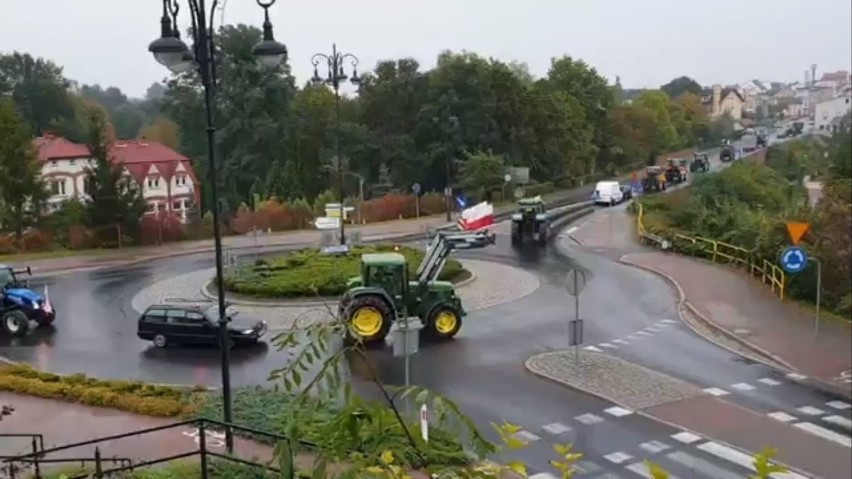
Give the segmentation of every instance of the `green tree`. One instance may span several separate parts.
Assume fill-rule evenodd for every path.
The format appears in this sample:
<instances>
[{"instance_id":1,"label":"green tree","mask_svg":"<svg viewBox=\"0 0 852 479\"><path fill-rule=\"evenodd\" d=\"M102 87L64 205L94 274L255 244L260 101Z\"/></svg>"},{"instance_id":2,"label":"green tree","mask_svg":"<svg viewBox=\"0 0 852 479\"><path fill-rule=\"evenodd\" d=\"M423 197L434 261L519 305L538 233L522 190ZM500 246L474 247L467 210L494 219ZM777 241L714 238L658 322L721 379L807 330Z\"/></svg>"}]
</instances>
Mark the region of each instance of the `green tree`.
<instances>
[{"instance_id":1,"label":"green tree","mask_svg":"<svg viewBox=\"0 0 852 479\"><path fill-rule=\"evenodd\" d=\"M139 189L133 182L130 176L124 174L123 168L115 162L111 152L112 144L109 134L106 112L97 106L88 106L88 138L87 145L90 151L93 164L87 170L86 190L91 200L87 204L87 217L92 227L121 225L122 231L131 234L135 232L146 206Z\"/></svg>"},{"instance_id":2,"label":"green tree","mask_svg":"<svg viewBox=\"0 0 852 479\"><path fill-rule=\"evenodd\" d=\"M480 198L483 198L487 193L496 188L499 188L503 181L503 177L505 173L505 168L502 157L494 155L489 152L475 152L467 155L460 172L461 180L462 185L467 189L473 190L478 193Z\"/></svg>"},{"instance_id":3,"label":"green tree","mask_svg":"<svg viewBox=\"0 0 852 479\"><path fill-rule=\"evenodd\" d=\"M12 101L0 97L0 194L2 218L2 224L14 232L19 239L24 228L32 224L38 219L47 196L41 177L41 167L24 119L19 116Z\"/></svg>"},{"instance_id":4,"label":"green tree","mask_svg":"<svg viewBox=\"0 0 852 479\"><path fill-rule=\"evenodd\" d=\"M660 87L660 89L664 92L671 98L675 98L685 94L692 94L700 97L702 93L702 89L701 85L691 78L687 76L681 76Z\"/></svg>"},{"instance_id":5,"label":"green tree","mask_svg":"<svg viewBox=\"0 0 852 479\"><path fill-rule=\"evenodd\" d=\"M174 122L162 116L159 116L142 127L139 131L137 136L161 143L171 148L176 150L180 148L180 131L178 125Z\"/></svg>"},{"instance_id":6,"label":"green tree","mask_svg":"<svg viewBox=\"0 0 852 479\"><path fill-rule=\"evenodd\" d=\"M104 88L99 85L81 85L79 94L84 98L97 102L106 110L118 138L125 139L134 138L148 119L145 112L140 105L141 101L128 98L119 88L113 87Z\"/></svg>"},{"instance_id":7,"label":"green tree","mask_svg":"<svg viewBox=\"0 0 852 479\"><path fill-rule=\"evenodd\" d=\"M76 117L73 96L68 89L71 83L63 76L62 68L50 61L40 58L34 58L27 53L13 52L6 55L0 54L0 97L9 97L28 126L29 132L33 135L39 135L48 130L53 130L75 141L80 140L76 135L80 133L79 125L75 123Z\"/></svg>"}]
</instances>

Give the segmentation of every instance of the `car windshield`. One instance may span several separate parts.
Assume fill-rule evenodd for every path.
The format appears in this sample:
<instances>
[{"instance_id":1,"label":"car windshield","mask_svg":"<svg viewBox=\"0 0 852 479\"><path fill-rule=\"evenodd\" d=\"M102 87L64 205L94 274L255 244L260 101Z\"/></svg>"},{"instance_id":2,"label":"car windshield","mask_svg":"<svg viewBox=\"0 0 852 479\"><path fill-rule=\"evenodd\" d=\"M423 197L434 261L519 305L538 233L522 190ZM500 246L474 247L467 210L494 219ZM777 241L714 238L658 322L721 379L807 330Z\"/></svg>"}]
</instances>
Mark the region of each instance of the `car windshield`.
<instances>
[{"instance_id":1,"label":"car windshield","mask_svg":"<svg viewBox=\"0 0 852 479\"><path fill-rule=\"evenodd\" d=\"M210 321L215 323L218 319L219 315L218 312L218 304L213 305L208 307L205 311L205 315ZM233 305L227 305L225 310L226 316L231 318L235 318L239 313Z\"/></svg>"}]
</instances>

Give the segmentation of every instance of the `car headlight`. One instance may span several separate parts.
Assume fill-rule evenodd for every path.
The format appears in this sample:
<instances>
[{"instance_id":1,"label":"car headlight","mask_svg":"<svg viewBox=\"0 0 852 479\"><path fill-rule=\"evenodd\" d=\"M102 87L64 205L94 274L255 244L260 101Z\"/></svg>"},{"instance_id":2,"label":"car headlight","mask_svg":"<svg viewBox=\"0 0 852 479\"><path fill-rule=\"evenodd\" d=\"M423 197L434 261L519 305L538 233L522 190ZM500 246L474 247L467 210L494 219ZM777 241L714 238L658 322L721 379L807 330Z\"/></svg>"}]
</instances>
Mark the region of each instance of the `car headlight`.
<instances>
[{"instance_id":1,"label":"car headlight","mask_svg":"<svg viewBox=\"0 0 852 479\"><path fill-rule=\"evenodd\" d=\"M255 331L252 329L248 329L241 331L241 334L245 335L249 335L253 333Z\"/></svg>"}]
</instances>

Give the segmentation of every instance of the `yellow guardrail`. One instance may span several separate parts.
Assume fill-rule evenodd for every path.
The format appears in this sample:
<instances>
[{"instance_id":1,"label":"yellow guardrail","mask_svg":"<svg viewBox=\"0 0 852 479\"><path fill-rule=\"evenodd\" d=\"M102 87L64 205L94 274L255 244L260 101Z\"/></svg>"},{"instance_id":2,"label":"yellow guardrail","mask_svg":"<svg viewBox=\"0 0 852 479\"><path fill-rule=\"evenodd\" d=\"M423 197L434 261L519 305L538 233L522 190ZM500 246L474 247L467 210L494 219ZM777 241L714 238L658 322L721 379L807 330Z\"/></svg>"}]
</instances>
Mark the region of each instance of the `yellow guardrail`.
<instances>
[{"instance_id":1,"label":"yellow guardrail","mask_svg":"<svg viewBox=\"0 0 852 479\"><path fill-rule=\"evenodd\" d=\"M705 257L716 263L732 264L743 269L747 269L752 276L761 277L764 284L768 284L774 293L778 294L780 299L784 300L785 288L785 272L772 261L756 257L753 252L744 248L708 238L690 236L678 233L670 234L650 233L644 225L644 209L642 203L637 201L633 203L636 208L636 228L638 237L643 240L649 240L659 245L665 249L670 249L679 253Z\"/></svg>"}]
</instances>

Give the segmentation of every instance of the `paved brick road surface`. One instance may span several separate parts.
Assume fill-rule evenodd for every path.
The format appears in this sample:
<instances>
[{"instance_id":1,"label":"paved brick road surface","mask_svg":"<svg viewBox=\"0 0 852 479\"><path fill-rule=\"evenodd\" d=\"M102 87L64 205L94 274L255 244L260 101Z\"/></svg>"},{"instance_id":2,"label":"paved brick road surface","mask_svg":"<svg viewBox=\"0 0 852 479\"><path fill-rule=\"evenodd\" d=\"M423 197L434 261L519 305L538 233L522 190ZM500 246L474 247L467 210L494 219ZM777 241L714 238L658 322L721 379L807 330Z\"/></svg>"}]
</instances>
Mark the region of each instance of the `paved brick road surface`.
<instances>
[{"instance_id":1,"label":"paved brick road surface","mask_svg":"<svg viewBox=\"0 0 852 479\"><path fill-rule=\"evenodd\" d=\"M655 268L671 276L681 285L688 302L707 318L731 333L740 330L739 336L783 359L804 374L836 385L848 390L850 385L838 378L852 367L852 331L849 324L825 321L821 322L818 340L814 340L814 316L804 312L792 301L781 301L762 283L731 267L715 264L702 260L661 252L628 254L623 260Z\"/></svg>"},{"instance_id":2,"label":"paved brick road surface","mask_svg":"<svg viewBox=\"0 0 852 479\"><path fill-rule=\"evenodd\" d=\"M704 436L710 437L748 451L760 451L765 447L770 446L778 450L777 461L827 479L852 478L852 458L848 449L838 444L792 428L785 424L749 410L710 396L697 397L646 408L643 412L690 430L699 431Z\"/></svg>"}]
</instances>

